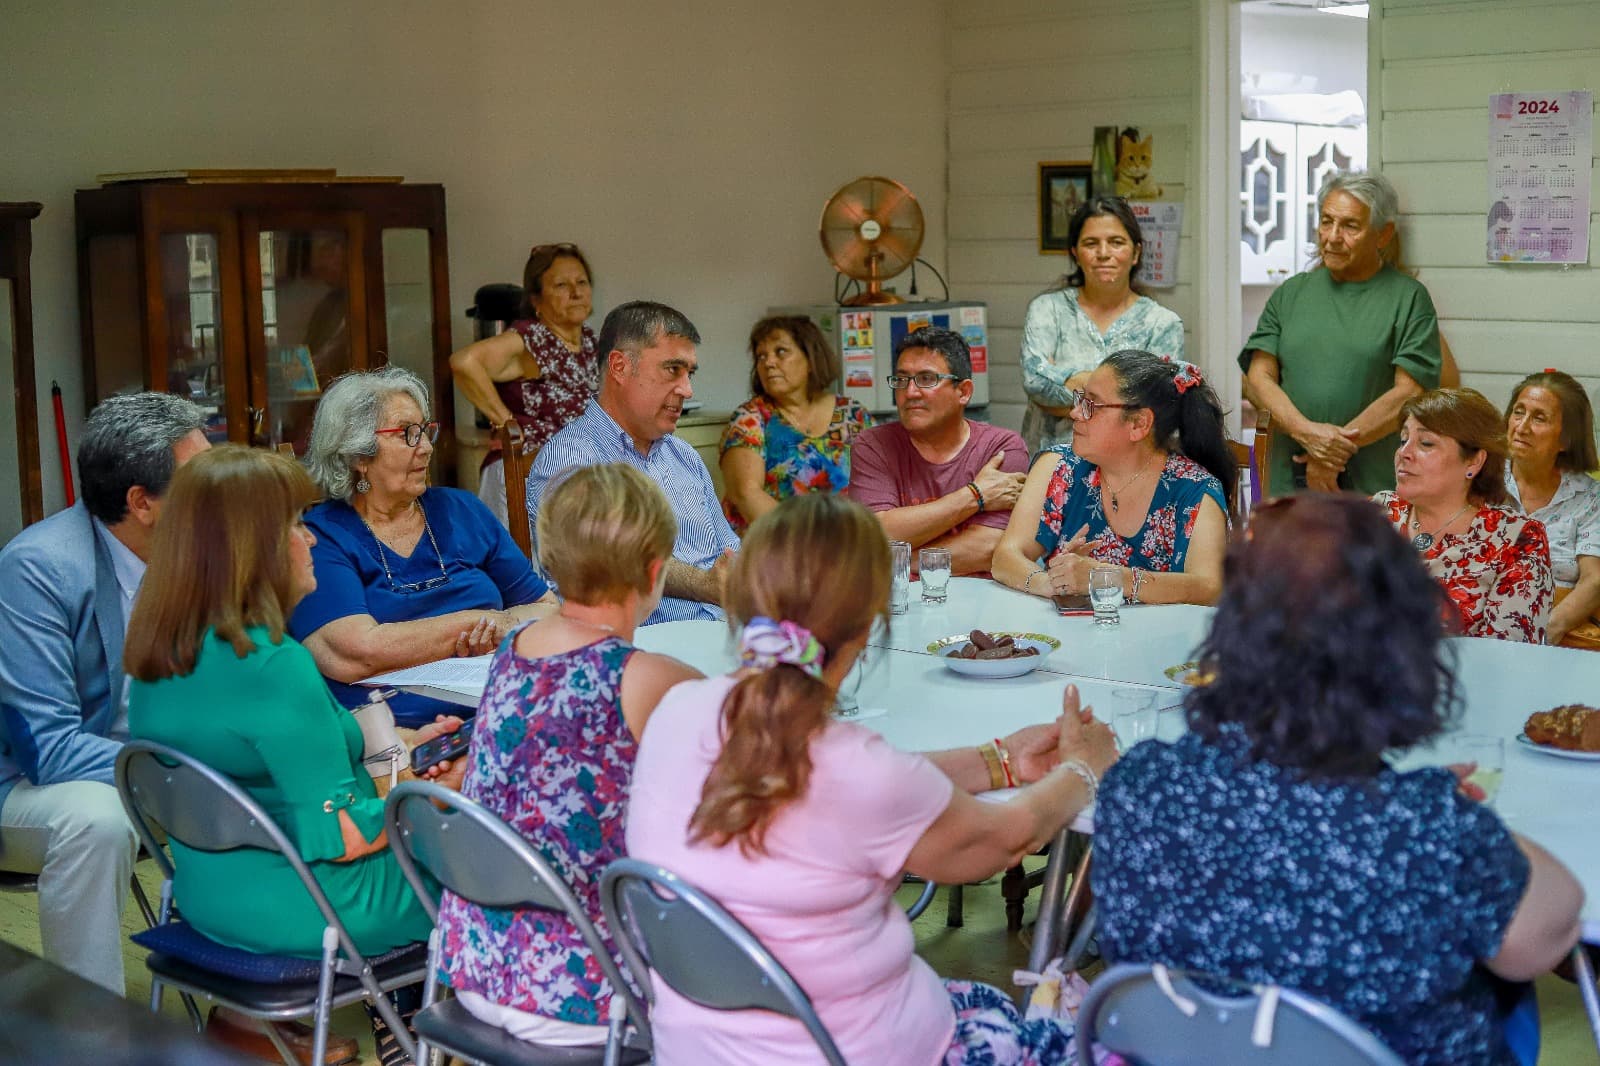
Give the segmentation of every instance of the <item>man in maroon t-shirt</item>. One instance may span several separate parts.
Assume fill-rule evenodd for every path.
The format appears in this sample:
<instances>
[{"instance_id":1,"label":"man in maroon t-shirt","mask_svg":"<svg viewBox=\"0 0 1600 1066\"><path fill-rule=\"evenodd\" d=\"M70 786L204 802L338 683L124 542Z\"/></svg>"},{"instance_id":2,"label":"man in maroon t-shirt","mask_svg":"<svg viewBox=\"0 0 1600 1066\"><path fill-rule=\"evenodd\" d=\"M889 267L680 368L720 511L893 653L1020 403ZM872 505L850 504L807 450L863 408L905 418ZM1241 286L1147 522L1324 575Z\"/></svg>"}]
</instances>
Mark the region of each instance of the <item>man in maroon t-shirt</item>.
<instances>
[{"instance_id":1,"label":"man in maroon t-shirt","mask_svg":"<svg viewBox=\"0 0 1600 1066\"><path fill-rule=\"evenodd\" d=\"M847 495L877 513L888 537L919 547L945 547L951 550L953 574L988 574L991 559L1025 479L1029 454L1018 433L964 417L973 392L970 354L964 339L952 330L929 327L911 332L895 346L895 372L888 380L895 393L899 421L864 431L853 444Z\"/></svg>"}]
</instances>

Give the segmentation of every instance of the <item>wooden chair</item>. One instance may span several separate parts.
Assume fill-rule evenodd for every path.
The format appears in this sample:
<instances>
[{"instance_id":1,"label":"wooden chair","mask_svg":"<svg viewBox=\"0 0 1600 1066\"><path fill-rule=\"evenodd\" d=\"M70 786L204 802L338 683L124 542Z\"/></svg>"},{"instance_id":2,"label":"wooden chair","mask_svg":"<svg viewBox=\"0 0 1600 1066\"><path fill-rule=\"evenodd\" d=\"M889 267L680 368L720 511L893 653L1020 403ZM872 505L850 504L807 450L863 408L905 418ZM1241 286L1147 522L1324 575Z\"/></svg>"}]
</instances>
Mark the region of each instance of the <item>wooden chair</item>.
<instances>
[{"instance_id":1,"label":"wooden chair","mask_svg":"<svg viewBox=\"0 0 1600 1066\"><path fill-rule=\"evenodd\" d=\"M523 455L523 430L514 419L496 428L493 436L500 446L505 484L507 521L511 535L524 554L532 558L532 544L530 520L526 504L526 479L536 452Z\"/></svg>"},{"instance_id":2,"label":"wooden chair","mask_svg":"<svg viewBox=\"0 0 1600 1066\"><path fill-rule=\"evenodd\" d=\"M1251 509L1251 486L1255 486L1255 497L1264 500L1268 498L1267 475L1269 465L1271 416L1264 410L1257 409L1254 443L1249 445L1230 440L1229 445L1240 471L1249 475L1249 484L1242 478L1237 481L1233 498L1229 502L1236 522L1241 524L1247 520Z\"/></svg>"}]
</instances>

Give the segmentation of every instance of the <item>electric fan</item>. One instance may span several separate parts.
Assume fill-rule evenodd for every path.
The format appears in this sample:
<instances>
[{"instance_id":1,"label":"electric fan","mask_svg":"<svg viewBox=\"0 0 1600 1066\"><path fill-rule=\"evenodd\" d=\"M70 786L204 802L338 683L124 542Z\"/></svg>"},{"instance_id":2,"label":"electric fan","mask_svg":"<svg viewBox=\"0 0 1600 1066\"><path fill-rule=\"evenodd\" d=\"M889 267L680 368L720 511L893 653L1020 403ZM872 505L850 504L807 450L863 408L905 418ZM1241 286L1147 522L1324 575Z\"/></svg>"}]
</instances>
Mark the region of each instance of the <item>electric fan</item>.
<instances>
[{"instance_id":1,"label":"electric fan","mask_svg":"<svg viewBox=\"0 0 1600 1066\"><path fill-rule=\"evenodd\" d=\"M924 215L915 197L903 184L884 177L864 176L845 184L825 203L820 222L820 237L825 253L839 273L866 285L860 292L842 301L847 307L896 304L904 302L900 296L883 290L881 285L914 263L924 235Z\"/></svg>"}]
</instances>

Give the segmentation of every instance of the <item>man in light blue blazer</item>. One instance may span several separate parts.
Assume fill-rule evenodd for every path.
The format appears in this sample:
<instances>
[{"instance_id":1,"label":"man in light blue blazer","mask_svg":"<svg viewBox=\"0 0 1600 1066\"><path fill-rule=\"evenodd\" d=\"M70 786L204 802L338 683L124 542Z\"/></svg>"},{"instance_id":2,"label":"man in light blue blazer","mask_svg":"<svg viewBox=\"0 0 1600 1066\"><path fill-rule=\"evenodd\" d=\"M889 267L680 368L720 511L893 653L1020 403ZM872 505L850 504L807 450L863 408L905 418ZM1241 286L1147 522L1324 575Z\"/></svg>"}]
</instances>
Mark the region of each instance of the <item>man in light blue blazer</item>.
<instances>
[{"instance_id":1,"label":"man in light blue blazer","mask_svg":"<svg viewBox=\"0 0 1600 1066\"><path fill-rule=\"evenodd\" d=\"M39 873L39 919L44 957L120 995L124 990L120 920L128 892L136 841L113 786L113 766L127 730L123 645L127 622L145 567L162 496L177 466L208 446L201 408L178 396L140 392L106 399L88 418L77 458L81 502L27 528L0 551L0 869Z\"/></svg>"}]
</instances>

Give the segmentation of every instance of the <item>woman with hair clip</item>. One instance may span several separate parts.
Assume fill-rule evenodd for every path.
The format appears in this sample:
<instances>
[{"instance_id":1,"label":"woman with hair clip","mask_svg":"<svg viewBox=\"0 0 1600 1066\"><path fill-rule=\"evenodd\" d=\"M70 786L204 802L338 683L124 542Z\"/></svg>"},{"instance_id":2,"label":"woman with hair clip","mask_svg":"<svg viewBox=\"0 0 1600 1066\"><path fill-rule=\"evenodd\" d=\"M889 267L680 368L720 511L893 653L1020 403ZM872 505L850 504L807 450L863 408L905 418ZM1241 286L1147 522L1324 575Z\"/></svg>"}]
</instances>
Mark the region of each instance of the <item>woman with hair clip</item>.
<instances>
[{"instance_id":1,"label":"woman with hair clip","mask_svg":"<svg viewBox=\"0 0 1600 1066\"><path fill-rule=\"evenodd\" d=\"M1544 644L1553 585L1549 545L1543 524L1507 504L1506 463L1509 454L1504 422L1499 412L1475 389L1435 389L1407 401L1401 410L1400 445L1393 458L1397 489L1373 495L1391 522L1409 540L1453 604L1452 623L1465 635Z\"/></svg>"},{"instance_id":2,"label":"woman with hair clip","mask_svg":"<svg viewBox=\"0 0 1600 1066\"><path fill-rule=\"evenodd\" d=\"M1006 740L1025 786L1007 803L981 803L970 793L996 786L980 748L919 755L897 751L869 728L832 718L837 687L861 655L875 623L887 622L890 563L888 544L875 517L857 503L812 493L792 498L754 522L730 571L725 607L739 640L740 668L730 675L681 684L666 696L644 731L626 826L630 855L665 867L709 890L763 942L804 988L847 1062L908 1064L1059 1063L1071 1057L1070 1029L1053 1020L1022 1021L1007 995L986 985L942 980L914 952L910 924L892 898L904 871L949 884L989 877L1032 852L1093 801L1100 776L1116 759L1114 740L1067 685L1057 726L1034 726ZM819 1058L800 1023L765 1012L719 1012L698 1007L658 981L652 1023L658 1064L809 1063Z\"/></svg>"},{"instance_id":3,"label":"woman with hair clip","mask_svg":"<svg viewBox=\"0 0 1600 1066\"><path fill-rule=\"evenodd\" d=\"M1043 448L1070 446L1073 437L1072 394L1109 353L1134 347L1181 359L1184 354L1184 327L1178 315L1145 295L1137 281L1144 245L1141 228L1128 203L1122 197L1094 196L1077 206L1067 226L1069 270L1054 286L1031 301L1026 314L1021 354L1024 385L1029 401L1021 432L1032 454Z\"/></svg>"},{"instance_id":4,"label":"woman with hair clip","mask_svg":"<svg viewBox=\"0 0 1600 1066\"><path fill-rule=\"evenodd\" d=\"M1600 467L1595 445L1592 408L1580 383L1563 371L1547 370L1527 376L1514 390L1505 412L1511 459L1504 485L1514 502L1545 526L1554 580L1554 599L1547 625L1548 643L1588 650L1600 650L1600 483L1588 475Z\"/></svg>"},{"instance_id":5,"label":"woman with hair clip","mask_svg":"<svg viewBox=\"0 0 1600 1066\"><path fill-rule=\"evenodd\" d=\"M432 924L389 851L383 829L383 802L362 760L363 736L354 716L335 702L308 650L287 634L286 617L317 584L311 553L317 540L301 513L320 496L301 465L275 452L221 444L179 468L165 502L145 583L130 620L124 658L129 676L129 723L132 735L172 746L235 780L275 817L299 851L362 952L373 955L428 938ZM319 958L325 923L288 862L279 854L254 848L206 853L172 840L175 897L186 921L212 941L253 952ZM388 1064L404 1056L382 1018L369 1008L381 1062ZM460 727L460 718L445 717L416 731L415 745ZM444 761L428 773L442 784L458 788L464 763ZM420 1005L421 985L393 994L402 1019ZM221 1014L221 1029L237 1042L240 1024Z\"/></svg>"},{"instance_id":6,"label":"woman with hair clip","mask_svg":"<svg viewBox=\"0 0 1600 1066\"><path fill-rule=\"evenodd\" d=\"M1221 405L1195 365L1133 349L1111 354L1074 395L1073 418L1076 427L1072 447L1047 450L1034 463L993 559L992 576L1008 586L1038 596L1085 593L1091 568L1110 565L1121 568L1124 595L1128 602L1212 604L1220 592L1222 563L1229 527L1227 504L1237 480L1237 466L1226 441Z\"/></svg>"}]
</instances>

